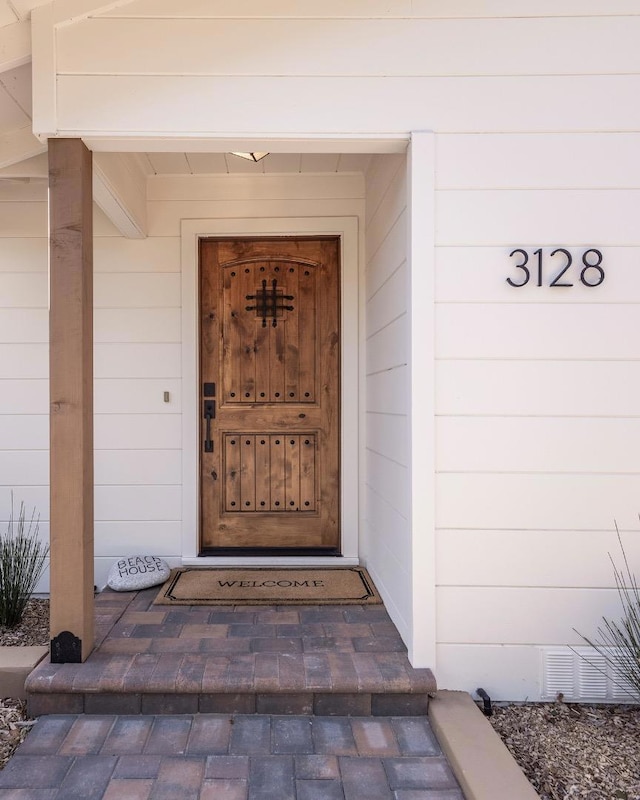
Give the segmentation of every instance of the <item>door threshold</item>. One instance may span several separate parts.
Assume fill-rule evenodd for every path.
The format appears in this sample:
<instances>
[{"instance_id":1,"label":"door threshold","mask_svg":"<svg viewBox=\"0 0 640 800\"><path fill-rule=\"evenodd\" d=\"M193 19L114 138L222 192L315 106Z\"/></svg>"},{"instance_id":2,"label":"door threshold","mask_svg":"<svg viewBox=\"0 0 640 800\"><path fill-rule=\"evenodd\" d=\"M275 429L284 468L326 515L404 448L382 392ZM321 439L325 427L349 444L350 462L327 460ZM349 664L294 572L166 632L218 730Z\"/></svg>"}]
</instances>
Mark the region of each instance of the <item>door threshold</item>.
<instances>
[{"instance_id":1,"label":"door threshold","mask_svg":"<svg viewBox=\"0 0 640 800\"><path fill-rule=\"evenodd\" d=\"M317 556L340 557L340 552L334 547L275 547L219 547L203 548L200 554L202 556L223 556L240 557L247 556L251 557L274 556L299 556L304 557L309 556L313 557Z\"/></svg>"},{"instance_id":2,"label":"door threshold","mask_svg":"<svg viewBox=\"0 0 640 800\"><path fill-rule=\"evenodd\" d=\"M321 555L316 556L304 555L263 555L259 556L247 555L207 555L182 558L182 565L187 566L271 566L294 567L301 566L318 567L359 566L360 562L357 557L331 556Z\"/></svg>"}]
</instances>

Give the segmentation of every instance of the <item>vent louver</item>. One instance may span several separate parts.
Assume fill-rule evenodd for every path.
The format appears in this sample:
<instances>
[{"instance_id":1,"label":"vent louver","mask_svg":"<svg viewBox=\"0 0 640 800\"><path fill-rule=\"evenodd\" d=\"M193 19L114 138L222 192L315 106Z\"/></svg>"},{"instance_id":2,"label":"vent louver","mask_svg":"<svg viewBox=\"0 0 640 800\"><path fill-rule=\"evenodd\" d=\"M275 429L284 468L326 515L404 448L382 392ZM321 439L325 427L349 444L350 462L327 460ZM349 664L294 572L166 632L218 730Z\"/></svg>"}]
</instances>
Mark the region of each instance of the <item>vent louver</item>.
<instances>
[{"instance_id":1,"label":"vent louver","mask_svg":"<svg viewBox=\"0 0 640 800\"><path fill-rule=\"evenodd\" d=\"M561 693L565 700L586 701L628 701L632 698L625 691L620 679L615 673L605 657L592 648L580 647L574 651L567 648L542 648L543 687L541 700L555 700ZM616 651L612 649L611 656L616 657Z\"/></svg>"}]
</instances>

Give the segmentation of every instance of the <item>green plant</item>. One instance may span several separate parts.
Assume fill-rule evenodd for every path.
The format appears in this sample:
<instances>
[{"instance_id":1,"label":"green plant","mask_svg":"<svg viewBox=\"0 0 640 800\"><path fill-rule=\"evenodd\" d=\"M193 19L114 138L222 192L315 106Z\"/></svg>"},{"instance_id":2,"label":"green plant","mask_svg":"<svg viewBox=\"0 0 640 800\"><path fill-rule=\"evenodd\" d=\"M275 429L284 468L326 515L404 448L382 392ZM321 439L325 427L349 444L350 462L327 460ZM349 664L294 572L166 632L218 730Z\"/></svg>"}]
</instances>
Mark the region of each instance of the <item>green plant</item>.
<instances>
[{"instance_id":1,"label":"green plant","mask_svg":"<svg viewBox=\"0 0 640 800\"><path fill-rule=\"evenodd\" d=\"M610 553L609 555L613 568L616 586L622 607L622 617L619 622L611 621L603 617L603 623L597 630L597 638L593 640L576 631L583 640L605 659L615 684L637 702L640 702L640 589L635 575L631 570L618 527L616 522L616 530L623 560L623 567L619 569ZM587 655L579 654L590 664ZM598 671L603 672L597 665L592 664Z\"/></svg>"},{"instance_id":2,"label":"green plant","mask_svg":"<svg viewBox=\"0 0 640 800\"><path fill-rule=\"evenodd\" d=\"M11 513L6 535L0 535L0 626L15 627L21 620L27 603L44 569L46 559L50 548L39 540L39 519L36 515L35 508L27 525L24 503L21 503L17 520L14 520L13 495L11 501Z\"/></svg>"}]
</instances>

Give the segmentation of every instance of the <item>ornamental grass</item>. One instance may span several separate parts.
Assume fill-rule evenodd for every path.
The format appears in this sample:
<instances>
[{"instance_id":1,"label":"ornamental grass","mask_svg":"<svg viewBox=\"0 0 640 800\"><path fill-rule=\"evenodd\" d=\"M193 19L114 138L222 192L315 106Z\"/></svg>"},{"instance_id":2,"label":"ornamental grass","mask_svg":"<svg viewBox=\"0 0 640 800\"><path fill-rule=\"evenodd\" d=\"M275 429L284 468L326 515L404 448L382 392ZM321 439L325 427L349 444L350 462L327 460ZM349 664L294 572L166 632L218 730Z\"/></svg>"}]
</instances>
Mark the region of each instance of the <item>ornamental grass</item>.
<instances>
[{"instance_id":1,"label":"ornamental grass","mask_svg":"<svg viewBox=\"0 0 640 800\"><path fill-rule=\"evenodd\" d=\"M11 513L6 534L0 536L0 626L12 628L20 623L27 604L43 572L50 547L39 540L39 519L34 508L31 517L27 522L24 503L21 503L18 518L14 520L13 495L11 501Z\"/></svg>"},{"instance_id":2,"label":"ornamental grass","mask_svg":"<svg viewBox=\"0 0 640 800\"><path fill-rule=\"evenodd\" d=\"M636 703L640 703L640 591L637 579L630 566L622 541L617 524L616 529L622 556L622 566L618 567L610 553L609 555L613 568L615 582L622 608L621 620L613 621L603 617L602 624L598 627L596 636L593 640L576 631L587 644L603 657L610 670L611 679L616 686L624 692ZM588 655L580 654L590 664ZM599 671L604 672L595 664L591 665Z\"/></svg>"}]
</instances>

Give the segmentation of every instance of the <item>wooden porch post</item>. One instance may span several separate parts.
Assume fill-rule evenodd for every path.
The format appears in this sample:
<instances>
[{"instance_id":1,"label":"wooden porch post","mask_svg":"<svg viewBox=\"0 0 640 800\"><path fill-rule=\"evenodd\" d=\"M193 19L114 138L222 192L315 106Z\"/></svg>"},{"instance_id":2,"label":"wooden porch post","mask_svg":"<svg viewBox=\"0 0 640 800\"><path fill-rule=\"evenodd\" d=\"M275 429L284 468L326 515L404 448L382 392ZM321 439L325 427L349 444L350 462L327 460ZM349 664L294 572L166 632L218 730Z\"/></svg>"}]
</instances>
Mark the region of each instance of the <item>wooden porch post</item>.
<instances>
[{"instance_id":1,"label":"wooden porch post","mask_svg":"<svg viewBox=\"0 0 640 800\"><path fill-rule=\"evenodd\" d=\"M49 139L49 202L50 244L49 286L50 298L50 490L51 662L58 663L85 661L93 647L94 578L93 423L93 304L92 155L80 139Z\"/></svg>"}]
</instances>

